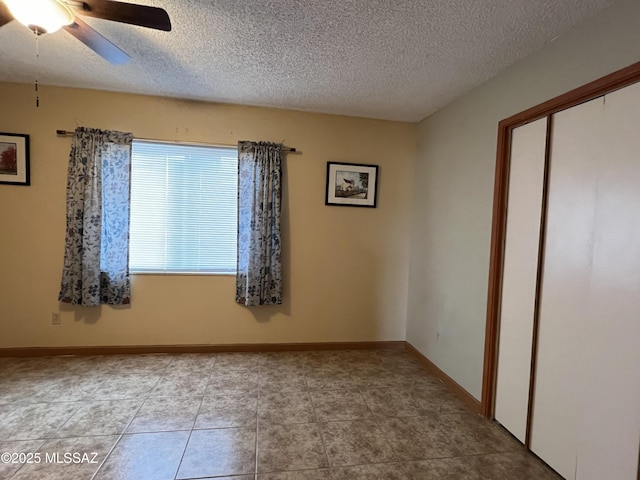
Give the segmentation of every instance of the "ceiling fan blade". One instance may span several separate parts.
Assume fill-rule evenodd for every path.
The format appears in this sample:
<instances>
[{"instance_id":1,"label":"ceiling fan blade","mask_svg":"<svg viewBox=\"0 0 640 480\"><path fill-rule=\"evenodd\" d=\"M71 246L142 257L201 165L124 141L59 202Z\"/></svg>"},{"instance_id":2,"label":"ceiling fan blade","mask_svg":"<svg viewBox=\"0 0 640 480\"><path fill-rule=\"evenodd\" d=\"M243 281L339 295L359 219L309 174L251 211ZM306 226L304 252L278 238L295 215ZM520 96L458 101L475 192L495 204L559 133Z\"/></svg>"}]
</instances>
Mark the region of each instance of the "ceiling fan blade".
<instances>
[{"instance_id":1,"label":"ceiling fan blade","mask_svg":"<svg viewBox=\"0 0 640 480\"><path fill-rule=\"evenodd\" d=\"M79 1L67 0L66 3L75 10L77 14L145 27L165 31L171 31L171 21L166 11L161 8L109 0L89 0Z\"/></svg>"},{"instance_id":2,"label":"ceiling fan blade","mask_svg":"<svg viewBox=\"0 0 640 480\"><path fill-rule=\"evenodd\" d=\"M4 3L0 2L0 27L12 21L13 17L8 9L8 8Z\"/></svg>"},{"instance_id":3,"label":"ceiling fan blade","mask_svg":"<svg viewBox=\"0 0 640 480\"><path fill-rule=\"evenodd\" d=\"M100 56L112 64L117 65L125 64L130 60L130 56L87 24L78 18L76 18L73 24L63 27L66 31L82 42Z\"/></svg>"}]
</instances>

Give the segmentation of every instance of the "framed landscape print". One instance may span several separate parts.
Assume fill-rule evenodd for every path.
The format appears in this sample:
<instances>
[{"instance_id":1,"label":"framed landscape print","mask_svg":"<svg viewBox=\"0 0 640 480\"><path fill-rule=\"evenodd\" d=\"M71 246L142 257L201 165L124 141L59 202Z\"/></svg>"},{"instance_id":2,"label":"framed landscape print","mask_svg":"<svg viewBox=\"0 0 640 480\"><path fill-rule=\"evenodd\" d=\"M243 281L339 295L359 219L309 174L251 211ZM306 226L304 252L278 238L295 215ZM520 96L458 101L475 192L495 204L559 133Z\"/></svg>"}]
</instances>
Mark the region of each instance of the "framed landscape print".
<instances>
[{"instance_id":1,"label":"framed landscape print","mask_svg":"<svg viewBox=\"0 0 640 480\"><path fill-rule=\"evenodd\" d=\"M345 206L368 207L375 208L377 201L377 189L378 169L377 165L343 163L333 162L327 162L327 175L326 194L325 205L332 205Z\"/></svg>"},{"instance_id":2,"label":"framed landscape print","mask_svg":"<svg viewBox=\"0 0 640 480\"><path fill-rule=\"evenodd\" d=\"M24 134L0 133L0 184L23 185L30 185L29 159L29 136Z\"/></svg>"}]
</instances>

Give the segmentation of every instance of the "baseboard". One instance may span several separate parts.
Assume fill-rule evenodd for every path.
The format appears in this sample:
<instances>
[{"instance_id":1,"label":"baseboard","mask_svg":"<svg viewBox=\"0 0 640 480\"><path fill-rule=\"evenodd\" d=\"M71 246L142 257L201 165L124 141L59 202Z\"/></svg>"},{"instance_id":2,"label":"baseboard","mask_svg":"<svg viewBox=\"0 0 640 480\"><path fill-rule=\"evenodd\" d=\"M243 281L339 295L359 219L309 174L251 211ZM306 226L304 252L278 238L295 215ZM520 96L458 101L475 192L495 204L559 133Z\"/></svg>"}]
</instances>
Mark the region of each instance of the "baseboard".
<instances>
[{"instance_id":1,"label":"baseboard","mask_svg":"<svg viewBox=\"0 0 640 480\"><path fill-rule=\"evenodd\" d=\"M47 347L30 347L0 348L0 357L26 357L72 355L78 355L82 356L93 355L147 354L211 353L230 352L272 352L295 351L332 350L357 349L404 349L405 341L373 341L371 342L329 342L307 343L243 344L229 344L213 345L209 344L193 345L140 345L118 346L83 346Z\"/></svg>"},{"instance_id":2,"label":"baseboard","mask_svg":"<svg viewBox=\"0 0 640 480\"><path fill-rule=\"evenodd\" d=\"M481 414L481 403L437 366L408 342L405 342L405 349L415 357L421 364L424 368L439 378L455 396L467 405L470 409L476 413Z\"/></svg>"}]
</instances>

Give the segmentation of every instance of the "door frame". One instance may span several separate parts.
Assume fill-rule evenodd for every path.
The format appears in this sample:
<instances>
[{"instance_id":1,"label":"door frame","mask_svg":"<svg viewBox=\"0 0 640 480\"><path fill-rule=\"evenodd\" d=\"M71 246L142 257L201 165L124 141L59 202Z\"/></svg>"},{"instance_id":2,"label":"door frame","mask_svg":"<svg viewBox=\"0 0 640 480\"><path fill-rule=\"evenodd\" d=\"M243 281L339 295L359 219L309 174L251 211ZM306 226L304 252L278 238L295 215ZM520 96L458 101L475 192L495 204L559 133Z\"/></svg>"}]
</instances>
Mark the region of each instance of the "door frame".
<instances>
[{"instance_id":1,"label":"door frame","mask_svg":"<svg viewBox=\"0 0 640 480\"><path fill-rule=\"evenodd\" d=\"M489 273L482 388L481 405L481 414L490 419L494 418L496 375L497 367L500 307L507 213L507 200L512 129L602 96L640 81L640 61L624 68L500 121L498 125L497 151L495 173Z\"/></svg>"}]
</instances>

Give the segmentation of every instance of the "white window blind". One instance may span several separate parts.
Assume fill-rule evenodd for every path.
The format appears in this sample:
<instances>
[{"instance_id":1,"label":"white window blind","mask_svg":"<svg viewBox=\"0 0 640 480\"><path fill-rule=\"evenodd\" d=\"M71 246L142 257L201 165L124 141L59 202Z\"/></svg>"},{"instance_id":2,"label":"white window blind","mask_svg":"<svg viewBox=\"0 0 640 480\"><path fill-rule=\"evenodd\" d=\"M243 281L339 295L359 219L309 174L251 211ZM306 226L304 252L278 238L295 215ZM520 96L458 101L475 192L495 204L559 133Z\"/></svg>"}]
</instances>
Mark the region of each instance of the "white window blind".
<instances>
[{"instance_id":1,"label":"white window blind","mask_svg":"<svg viewBox=\"0 0 640 480\"><path fill-rule=\"evenodd\" d=\"M185 145L134 140L132 150L130 255L130 272L135 273L236 273L237 228L237 149L232 148Z\"/></svg>"}]
</instances>

